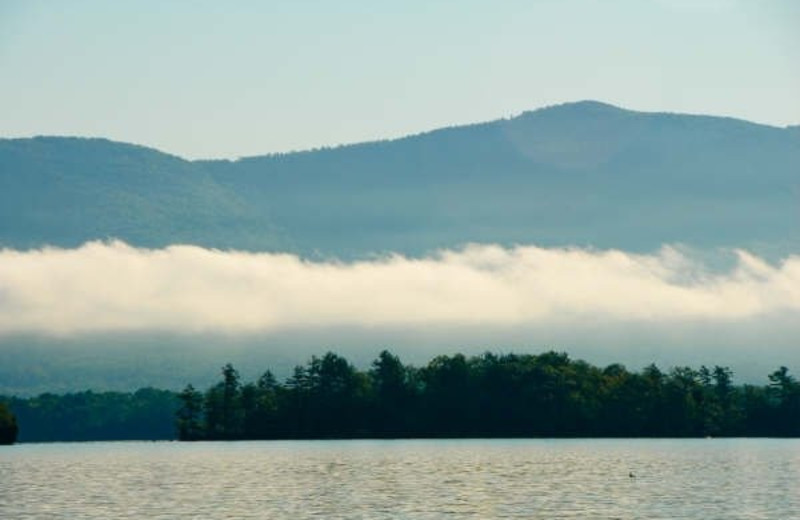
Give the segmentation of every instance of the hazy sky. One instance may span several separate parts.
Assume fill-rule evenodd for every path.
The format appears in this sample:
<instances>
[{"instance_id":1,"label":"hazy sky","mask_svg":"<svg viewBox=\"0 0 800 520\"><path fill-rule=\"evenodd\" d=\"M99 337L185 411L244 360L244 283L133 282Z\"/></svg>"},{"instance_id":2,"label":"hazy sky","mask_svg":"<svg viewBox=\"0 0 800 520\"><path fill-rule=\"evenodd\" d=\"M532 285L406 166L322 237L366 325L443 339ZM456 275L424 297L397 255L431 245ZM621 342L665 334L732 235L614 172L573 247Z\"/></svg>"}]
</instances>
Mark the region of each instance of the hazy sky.
<instances>
[{"instance_id":1,"label":"hazy sky","mask_svg":"<svg viewBox=\"0 0 800 520\"><path fill-rule=\"evenodd\" d=\"M187 157L233 157L398 136L447 125L489 120L550 104L583 99L599 99L629 108L727 115L778 125L800 124L800 2L793 0L749 1L686 0L556 1L374 1L167 2L144 0L121 2L73 0L69 2L0 0L0 137L47 134L97 136L149 145Z\"/></svg>"}]
</instances>

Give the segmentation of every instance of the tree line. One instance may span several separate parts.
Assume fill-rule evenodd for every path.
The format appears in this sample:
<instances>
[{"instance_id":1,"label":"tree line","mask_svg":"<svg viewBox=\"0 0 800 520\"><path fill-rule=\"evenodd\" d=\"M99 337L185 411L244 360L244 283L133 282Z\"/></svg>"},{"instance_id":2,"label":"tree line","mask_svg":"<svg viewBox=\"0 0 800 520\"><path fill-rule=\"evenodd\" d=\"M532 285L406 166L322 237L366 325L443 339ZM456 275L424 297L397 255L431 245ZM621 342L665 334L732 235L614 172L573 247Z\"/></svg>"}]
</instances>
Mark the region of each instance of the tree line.
<instances>
[{"instance_id":1,"label":"tree line","mask_svg":"<svg viewBox=\"0 0 800 520\"><path fill-rule=\"evenodd\" d=\"M0 445L7 445L12 444L16 441L18 433L18 427L15 416L11 412L5 403L0 402Z\"/></svg>"},{"instance_id":2,"label":"tree line","mask_svg":"<svg viewBox=\"0 0 800 520\"><path fill-rule=\"evenodd\" d=\"M617 363L601 368L554 351L535 355L485 353L478 356L438 356L421 368L403 364L394 354L384 350L367 370L359 370L344 358L332 352L312 357L306 365L298 366L282 384L269 370L254 382L242 383L238 371L230 364L223 366L220 381L202 392L189 384L178 396L180 405L176 413L177 435L182 440L456 437L686 437L709 436L800 436L800 385L784 366L770 374L767 386L735 385L729 367L675 367L665 373L653 364L636 373Z\"/></svg>"},{"instance_id":3,"label":"tree line","mask_svg":"<svg viewBox=\"0 0 800 520\"><path fill-rule=\"evenodd\" d=\"M19 426L19 442L89 441L100 440L155 440L175 438L174 418L180 402L175 391L145 388L132 392L104 392L84 391L60 395L48 393L28 398L0 396L0 426L2 422L2 407L3 401L16 417L15 423Z\"/></svg>"},{"instance_id":4,"label":"tree line","mask_svg":"<svg viewBox=\"0 0 800 520\"><path fill-rule=\"evenodd\" d=\"M219 382L201 391L189 385L181 392L146 388L131 392L81 392L59 395L47 393L31 398L0 397L0 443L19 441L149 440L178 438L186 440L447 437L537 437L594 436L599 437L800 436L800 384L784 366L770 374L767 385L736 385L728 367L676 367L664 372L653 364L635 373L618 364L597 367L562 353L457 355L436 357L423 367L406 365L386 350L363 371L333 352L313 357L280 383L269 370L255 381L243 382L233 365L223 367Z\"/></svg>"}]
</instances>

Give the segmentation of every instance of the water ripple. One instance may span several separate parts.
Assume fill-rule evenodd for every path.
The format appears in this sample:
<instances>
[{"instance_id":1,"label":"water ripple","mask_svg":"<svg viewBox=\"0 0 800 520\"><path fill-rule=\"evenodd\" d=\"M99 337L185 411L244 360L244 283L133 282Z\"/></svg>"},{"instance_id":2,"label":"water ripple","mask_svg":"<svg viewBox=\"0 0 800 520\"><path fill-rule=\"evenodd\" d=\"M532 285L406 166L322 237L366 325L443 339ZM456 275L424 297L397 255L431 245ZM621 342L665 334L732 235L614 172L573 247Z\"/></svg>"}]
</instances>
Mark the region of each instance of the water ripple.
<instances>
[{"instance_id":1,"label":"water ripple","mask_svg":"<svg viewBox=\"0 0 800 520\"><path fill-rule=\"evenodd\" d=\"M740 519L791 518L800 508L800 440L751 439L747 440L457 440L195 443L107 443L19 445L0 449L0 518L7 519L245 519L440 519L532 518L551 519L620 518L679 519L736 518Z\"/></svg>"}]
</instances>

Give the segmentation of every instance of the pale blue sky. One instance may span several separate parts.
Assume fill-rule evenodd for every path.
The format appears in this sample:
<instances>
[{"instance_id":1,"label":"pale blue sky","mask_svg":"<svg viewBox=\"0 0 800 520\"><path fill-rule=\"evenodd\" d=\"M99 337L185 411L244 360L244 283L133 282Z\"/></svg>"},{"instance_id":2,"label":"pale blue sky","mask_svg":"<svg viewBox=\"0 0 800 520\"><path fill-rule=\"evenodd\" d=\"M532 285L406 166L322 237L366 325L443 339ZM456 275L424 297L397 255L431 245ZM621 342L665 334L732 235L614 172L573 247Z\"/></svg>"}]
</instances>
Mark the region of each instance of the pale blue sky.
<instances>
[{"instance_id":1,"label":"pale blue sky","mask_svg":"<svg viewBox=\"0 0 800 520\"><path fill-rule=\"evenodd\" d=\"M344 1L194 2L75 0L69 2L0 0L0 136L63 135L99 136L148 145L186 157L234 157L399 136L444 126L495 119L546 105L583 99L596 99L635 109L727 115L781 126L800 123L800 2L793 0L652 0L588 1L566 0L510 1Z\"/></svg>"}]
</instances>

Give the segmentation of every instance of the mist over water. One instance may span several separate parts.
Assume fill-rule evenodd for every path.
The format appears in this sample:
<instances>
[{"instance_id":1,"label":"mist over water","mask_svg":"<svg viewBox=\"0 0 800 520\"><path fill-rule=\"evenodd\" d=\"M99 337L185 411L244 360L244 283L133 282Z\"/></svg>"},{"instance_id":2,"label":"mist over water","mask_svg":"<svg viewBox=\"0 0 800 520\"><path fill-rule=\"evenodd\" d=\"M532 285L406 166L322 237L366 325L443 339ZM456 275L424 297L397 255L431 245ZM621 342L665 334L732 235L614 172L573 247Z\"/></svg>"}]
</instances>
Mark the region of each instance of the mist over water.
<instances>
[{"instance_id":1,"label":"mist over water","mask_svg":"<svg viewBox=\"0 0 800 520\"><path fill-rule=\"evenodd\" d=\"M139 249L120 242L91 242L77 249L1 250L0 259L0 392L13 393L83 389L130 389L148 385L178 389L187 382L204 385L215 378L221 364L231 361L250 379L269 367L281 377L310 356L332 349L365 368L384 347L395 352L406 362L422 365L438 354L558 350L600 365L622 362L635 370L653 362L665 368L677 365L723 364L732 367L739 381L764 383L766 375L781 365L800 369L800 257L793 255L772 263L743 251L713 252L667 247L649 255L610 250L473 245L417 258L394 255L359 261L311 260L287 254L235 252L176 245L162 249Z\"/></svg>"},{"instance_id":2,"label":"mist over water","mask_svg":"<svg viewBox=\"0 0 800 520\"><path fill-rule=\"evenodd\" d=\"M0 254L0 334L31 332L54 335L117 331L148 331L249 333L340 326L371 327L470 326L573 326L577 324L635 323L679 325L696 322L727 324L790 314L800 315L800 256L790 256L774 265L744 251L734 251L730 268L718 270L670 246L648 255L609 250L523 246L508 248L492 245L471 245L458 250L444 250L419 259L395 255L357 262L311 261L289 254L233 252L178 245L162 249L138 249L119 242L90 242L77 249L3 250Z\"/></svg>"}]
</instances>

